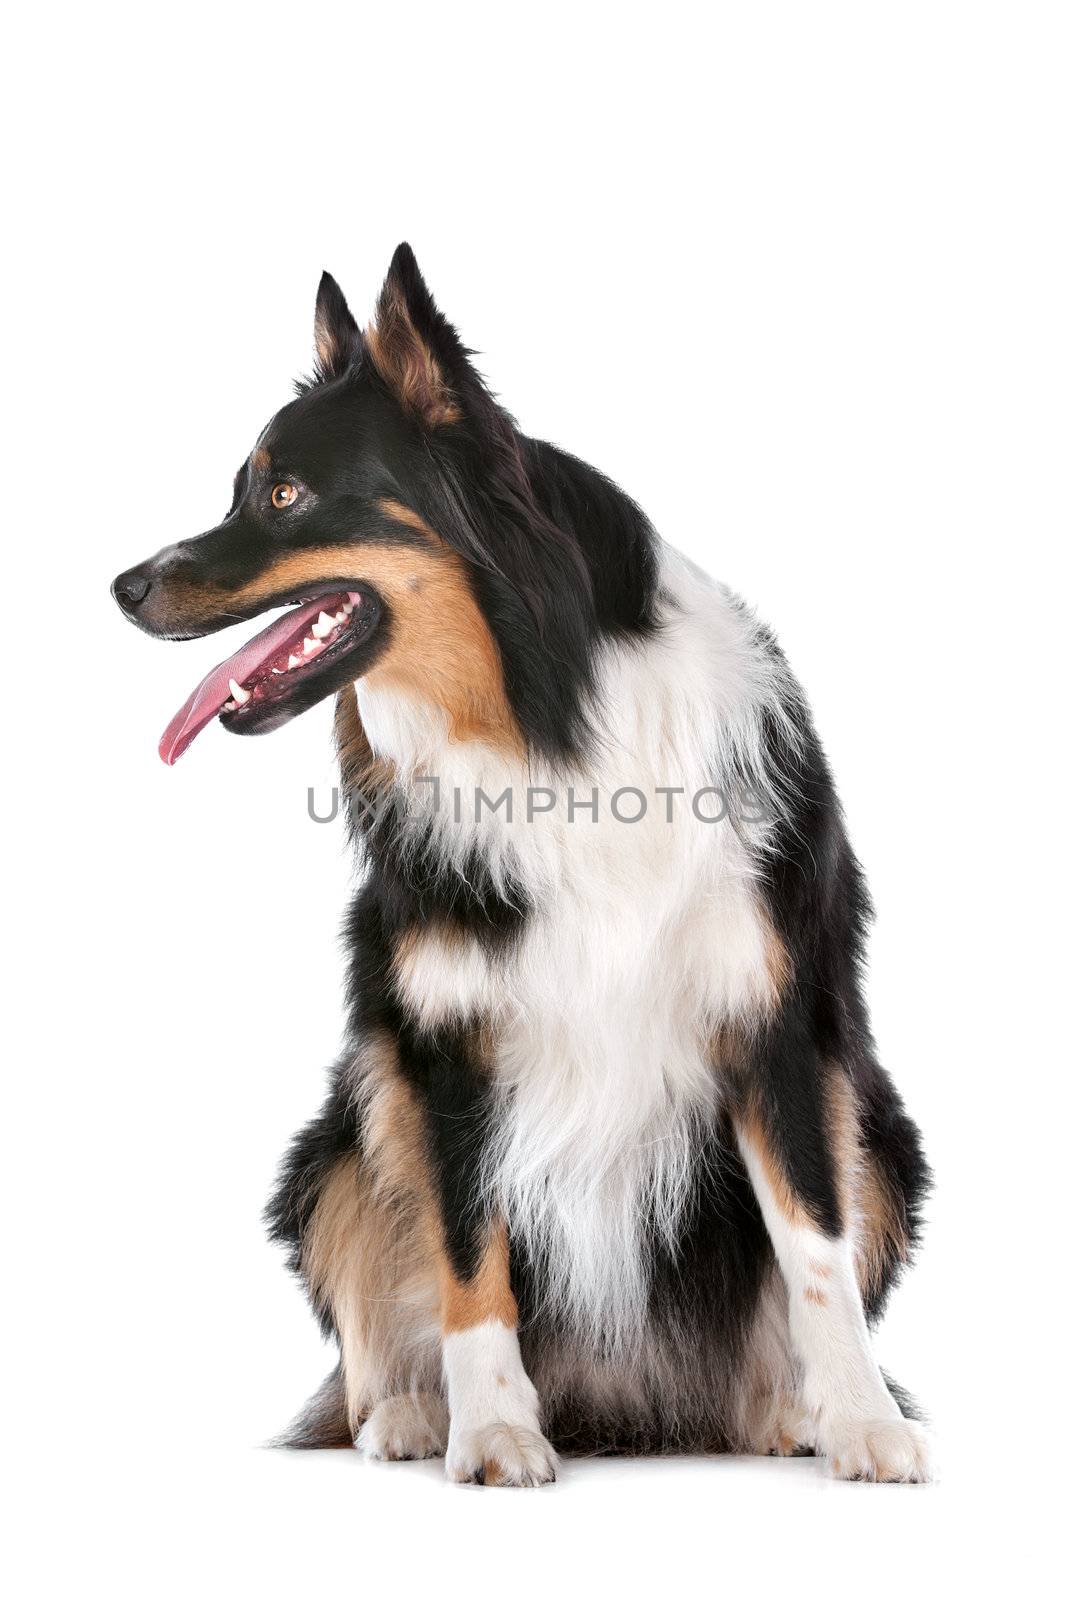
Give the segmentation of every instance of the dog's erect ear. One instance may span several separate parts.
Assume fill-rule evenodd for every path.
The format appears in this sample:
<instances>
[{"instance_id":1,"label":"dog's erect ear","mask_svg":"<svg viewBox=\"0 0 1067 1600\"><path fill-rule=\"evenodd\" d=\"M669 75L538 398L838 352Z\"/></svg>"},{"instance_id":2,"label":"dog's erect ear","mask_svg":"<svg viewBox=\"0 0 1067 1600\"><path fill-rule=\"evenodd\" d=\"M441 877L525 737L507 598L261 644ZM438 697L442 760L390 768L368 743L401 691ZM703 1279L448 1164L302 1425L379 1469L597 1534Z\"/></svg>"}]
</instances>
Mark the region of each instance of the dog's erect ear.
<instances>
[{"instance_id":1,"label":"dog's erect ear","mask_svg":"<svg viewBox=\"0 0 1067 1600\"><path fill-rule=\"evenodd\" d=\"M376 370L402 405L429 428L460 420L462 413L454 387L467 366L467 353L453 327L438 310L422 276L410 246L403 242L396 250L377 304L375 325L367 329L366 346Z\"/></svg>"},{"instance_id":2,"label":"dog's erect ear","mask_svg":"<svg viewBox=\"0 0 1067 1600\"><path fill-rule=\"evenodd\" d=\"M332 276L324 270L320 280L316 301L314 328L316 352L316 375L319 381L325 382L341 376L360 355L362 344L360 331L349 309L342 291Z\"/></svg>"}]
</instances>

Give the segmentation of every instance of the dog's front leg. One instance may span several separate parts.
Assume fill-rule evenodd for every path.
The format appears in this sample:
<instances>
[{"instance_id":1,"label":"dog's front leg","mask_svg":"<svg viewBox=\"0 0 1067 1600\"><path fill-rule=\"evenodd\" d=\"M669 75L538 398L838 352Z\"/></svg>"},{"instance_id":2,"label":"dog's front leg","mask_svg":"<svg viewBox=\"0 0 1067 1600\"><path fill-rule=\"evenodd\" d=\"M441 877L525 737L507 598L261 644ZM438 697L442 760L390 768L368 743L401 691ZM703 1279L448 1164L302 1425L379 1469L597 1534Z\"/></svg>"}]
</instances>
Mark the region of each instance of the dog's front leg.
<instances>
[{"instance_id":1,"label":"dog's front leg","mask_svg":"<svg viewBox=\"0 0 1067 1600\"><path fill-rule=\"evenodd\" d=\"M824 1065L810 1046L793 1039L787 1050L782 1040L771 1043L757 1065L748 1096L734 1118L737 1140L787 1289L790 1338L803 1373L804 1403L814 1419L819 1448L839 1477L886 1481L924 1481L929 1475L927 1443L919 1425L904 1418L875 1360L856 1270L855 1243L857 1224L843 1152L835 1149L832 1106L835 1068Z\"/></svg>"},{"instance_id":2,"label":"dog's front leg","mask_svg":"<svg viewBox=\"0 0 1067 1600\"><path fill-rule=\"evenodd\" d=\"M523 1366L519 1347L517 1306L510 1284L508 1241L503 1224L497 1220L482 1229L475 1268L462 1275L447 1252L443 1260L441 1297L444 1371L451 1422L446 1460L447 1475L454 1481L502 1485L540 1485L554 1480L557 1462L553 1449L540 1432L537 1393Z\"/></svg>"},{"instance_id":3,"label":"dog's front leg","mask_svg":"<svg viewBox=\"0 0 1067 1600\"><path fill-rule=\"evenodd\" d=\"M557 1457L541 1433L537 1392L523 1366L518 1335L518 1307L511 1287L509 1242L505 1225L486 1201L488 1153L496 1104L487 1028L467 1017L443 1023L442 1006L455 1003L456 941L443 954L439 944L410 935L393 962L407 1020L397 1036L398 1065L420 1104L426 1143L418 1171L434 1236L443 1376L449 1414L446 1472L451 1481L534 1486L554 1480ZM418 1162L420 1151L412 1145L408 1157Z\"/></svg>"}]
</instances>

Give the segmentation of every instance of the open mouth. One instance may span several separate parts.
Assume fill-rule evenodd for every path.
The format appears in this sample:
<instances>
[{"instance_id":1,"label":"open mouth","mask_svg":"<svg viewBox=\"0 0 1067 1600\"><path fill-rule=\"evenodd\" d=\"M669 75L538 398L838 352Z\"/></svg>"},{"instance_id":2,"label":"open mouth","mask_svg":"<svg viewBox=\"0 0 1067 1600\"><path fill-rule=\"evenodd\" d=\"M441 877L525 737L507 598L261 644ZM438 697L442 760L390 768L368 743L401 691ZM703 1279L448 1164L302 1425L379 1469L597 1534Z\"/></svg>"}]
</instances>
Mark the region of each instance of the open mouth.
<instances>
[{"instance_id":1,"label":"open mouth","mask_svg":"<svg viewBox=\"0 0 1067 1600\"><path fill-rule=\"evenodd\" d=\"M332 668L365 641L377 623L380 608L373 594L363 590L336 589L300 601L297 610L281 617L209 672L168 725L159 743L159 755L171 766L216 715L226 727L239 732L263 731L286 719L286 708L299 699L308 704L307 692L314 689L317 680L333 678ZM329 691L326 682L318 684L319 696Z\"/></svg>"}]
</instances>

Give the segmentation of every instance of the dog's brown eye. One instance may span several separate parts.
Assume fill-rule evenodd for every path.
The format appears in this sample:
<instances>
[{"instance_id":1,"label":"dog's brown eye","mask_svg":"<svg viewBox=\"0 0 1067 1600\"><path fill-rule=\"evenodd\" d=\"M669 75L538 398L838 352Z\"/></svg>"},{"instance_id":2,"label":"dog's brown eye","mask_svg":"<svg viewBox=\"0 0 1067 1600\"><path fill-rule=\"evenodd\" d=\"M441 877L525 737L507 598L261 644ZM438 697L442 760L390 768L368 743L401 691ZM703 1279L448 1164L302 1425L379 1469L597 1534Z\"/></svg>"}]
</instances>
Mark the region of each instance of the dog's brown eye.
<instances>
[{"instance_id":1,"label":"dog's brown eye","mask_svg":"<svg viewBox=\"0 0 1067 1600\"><path fill-rule=\"evenodd\" d=\"M292 505L297 497L298 490L292 483L285 482L274 485L271 498L275 508L282 509Z\"/></svg>"}]
</instances>

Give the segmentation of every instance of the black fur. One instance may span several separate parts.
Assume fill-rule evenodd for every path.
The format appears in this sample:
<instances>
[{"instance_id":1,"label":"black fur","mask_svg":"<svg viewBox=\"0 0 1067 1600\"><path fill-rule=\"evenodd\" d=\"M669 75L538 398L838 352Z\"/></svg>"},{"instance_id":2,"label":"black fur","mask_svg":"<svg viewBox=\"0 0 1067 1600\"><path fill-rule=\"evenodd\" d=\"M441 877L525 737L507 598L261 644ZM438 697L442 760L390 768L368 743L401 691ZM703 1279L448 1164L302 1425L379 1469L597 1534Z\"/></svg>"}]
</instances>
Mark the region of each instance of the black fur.
<instances>
[{"instance_id":1,"label":"black fur","mask_svg":"<svg viewBox=\"0 0 1067 1600\"><path fill-rule=\"evenodd\" d=\"M850 845L829 766L800 693L795 691L794 725L799 734L798 744L784 749L779 730L769 723L764 733L787 805L776 848L766 864L767 898L778 930L794 964L793 981L778 1023L754 1058L757 1081L779 1156L798 1193L829 1234L840 1232L841 1220L828 1146L827 1074L844 1069L856 1093L864 1145L879 1164L901 1214L905 1238L917 1245L922 1204L931 1183L916 1125L907 1116L892 1082L877 1062L862 986L862 970L872 907L862 872ZM895 1261L869 1295L868 1314L878 1315L903 1263Z\"/></svg>"}]
</instances>

